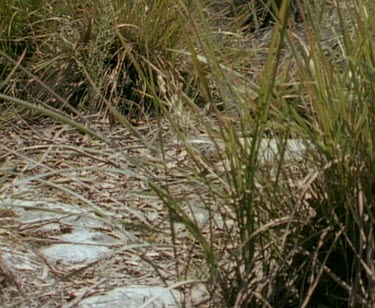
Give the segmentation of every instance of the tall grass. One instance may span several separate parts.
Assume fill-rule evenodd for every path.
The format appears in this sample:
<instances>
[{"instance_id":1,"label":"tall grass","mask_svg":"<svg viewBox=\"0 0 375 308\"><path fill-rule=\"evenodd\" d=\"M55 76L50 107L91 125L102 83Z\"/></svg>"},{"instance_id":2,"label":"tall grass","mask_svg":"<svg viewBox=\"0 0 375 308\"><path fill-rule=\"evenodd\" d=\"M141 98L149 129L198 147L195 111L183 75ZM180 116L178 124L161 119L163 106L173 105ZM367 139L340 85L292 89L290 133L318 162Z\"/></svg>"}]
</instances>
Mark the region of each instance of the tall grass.
<instances>
[{"instance_id":1,"label":"tall grass","mask_svg":"<svg viewBox=\"0 0 375 308\"><path fill-rule=\"evenodd\" d=\"M315 159L317 170L310 184L312 195L307 202L316 212L314 219L304 230L303 234L308 234L312 237L301 245L301 254L311 256L303 263L297 262L306 275L299 278L299 290L305 290L303 305L307 305L309 301L321 301L331 306L345 303L350 306L371 305L375 302L371 291L374 281L374 271L372 257L374 253L372 236L373 220L373 185L370 179L373 171L373 150L372 98L373 78L368 74L374 66L373 39L368 31L374 21L369 12L375 8L371 2L352 3L346 1L338 4L336 9L338 25L335 39L337 44L334 48L340 50L339 61L333 59L333 54L326 54L323 49L322 34L313 11L308 7L310 31L308 30L307 53L299 57L302 79L306 87L313 114L308 133L317 150Z\"/></svg>"},{"instance_id":2,"label":"tall grass","mask_svg":"<svg viewBox=\"0 0 375 308\"><path fill-rule=\"evenodd\" d=\"M160 151L163 163L158 165L164 177L150 175L146 182L163 203L169 215L170 235L174 248L177 280L203 281L210 294L210 305L224 307L342 307L372 307L375 303L374 290L374 179L374 70L375 60L373 32L375 7L370 0L345 0L322 6L320 1L299 1L303 32L296 35L287 29L291 7L290 1L284 1L279 8L273 4L277 18L273 24L266 57L256 69L261 73L253 79L233 67L233 51L220 50L218 40L244 39L250 33L238 33L233 27L221 32L209 23L207 4L223 1L122 1L90 2L91 10L82 11L63 1L60 10L70 10L73 20L58 18L54 21L74 34L58 36L56 28L52 29L48 48L40 44L35 49L42 53L24 63L34 72L43 72L42 55L53 55L50 62L76 68L80 89L76 94L81 105L85 92L91 99L96 98L93 108L109 110L116 120L130 128L137 138L153 151ZM153 145L116 110L122 106L128 111L138 107L137 117L152 109L159 122L159 142ZM186 162L175 168L170 168L166 141L162 132L167 126L187 154ZM184 259L179 251L181 227L187 232L186 241L188 253ZM307 150L301 155L291 156L289 145L292 140ZM183 188L177 189L167 180L174 176L185 178ZM38 112L40 108L1 94L1 99L7 99ZM66 119L52 111L45 114L67 123ZM204 224L197 217L197 210L208 214ZM83 38L84 45L78 48L73 38ZM148 167L148 162L138 161L138 166ZM7 94L16 93L6 84ZM248 54L260 53L255 46ZM76 91L76 87L65 86L65 90ZM86 127L74 125L84 132ZM41 87L48 92L48 84ZM291 99L290 91L297 94ZM79 25L81 32L72 25ZM54 85L60 86L61 78Z\"/></svg>"}]
</instances>

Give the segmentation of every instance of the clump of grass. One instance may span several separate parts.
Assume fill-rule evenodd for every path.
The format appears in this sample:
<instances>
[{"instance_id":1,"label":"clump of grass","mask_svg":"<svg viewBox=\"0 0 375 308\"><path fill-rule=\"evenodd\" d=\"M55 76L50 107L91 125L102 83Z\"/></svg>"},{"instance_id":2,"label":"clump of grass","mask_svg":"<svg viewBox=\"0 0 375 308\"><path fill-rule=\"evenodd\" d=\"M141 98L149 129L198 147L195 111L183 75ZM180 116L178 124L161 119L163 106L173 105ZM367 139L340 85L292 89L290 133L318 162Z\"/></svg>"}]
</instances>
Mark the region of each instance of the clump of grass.
<instances>
[{"instance_id":1,"label":"clump of grass","mask_svg":"<svg viewBox=\"0 0 375 308\"><path fill-rule=\"evenodd\" d=\"M220 294L225 306L288 306L327 305L331 306L352 305L373 305L371 290L375 281L372 261L374 242L371 234L373 227L373 182L370 177L373 171L372 130L372 89L373 49L372 42L365 39L371 28L371 4L363 0L362 6L352 12L344 1L335 8L328 8L337 15L335 42L342 51L341 55L326 53L333 48L327 46L326 33L319 25L325 12L313 4L305 6L304 23L306 38L299 51L294 50L294 56L299 66L300 79L297 84L304 89L305 113L303 118L294 106L290 105L275 86L286 22L287 7L282 7L269 50L270 55L261 77L255 119L249 116L248 106L219 61L210 35L210 27L203 22L201 30L196 29L196 34L200 39L200 48L224 106L223 110L214 109L217 129L194 109L194 103L185 97L186 112L196 121L225 164L220 168L194 149L188 141L189 132L184 131L172 120L172 124L182 139L195 165L196 180L203 184L217 203L215 209L201 200L210 214L210 231L206 234L193 219L189 217L171 193L156 186L152 186L171 211L185 225L202 249L202 255L207 263L209 280L212 284L212 295ZM296 178L288 167L283 155L288 136L298 137L306 140L313 150L310 160L296 166L299 176L307 176L300 187ZM273 164L274 171L264 170L259 161L260 140L264 139L266 127L271 134L277 131L280 154ZM202 58L194 49L188 49L202 82L210 89L209 82L201 65ZM219 219L212 213L217 213L224 222L224 234L220 234L220 247L215 234ZM229 113L229 106L237 108L238 113ZM245 135L254 137L242 141ZM200 3L194 2L199 11ZM277 108L286 108L282 112Z\"/></svg>"},{"instance_id":2,"label":"clump of grass","mask_svg":"<svg viewBox=\"0 0 375 308\"><path fill-rule=\"evenodd\" d=\"M26 49L28 57L22 58L22 65L34 74L18 74L14 81L13 94L38 104L43 104L61 109L61 105L49 91L53 90L77 109L95 111L108 109L108 102L123 113L135 116L154 109L153 103L147 92L145 83L138 75L133 64L135 59L147 76L163 81L163 70L172 72L176 69L168 67L172 54L169 49L175 47L181 36L181 23L174 19L176 7L172 1L160 1L156 3L140 1L136 2L98 1L93 0L81 4L64 1L47 5L43 2L32 2L32 15L27 7L20 7L14 14L11 25L2 32L2 42L25 42L22 48L12 45L2 51L14 58ZM149 65L142 64L146 59L159 68L149 71ZM160 85L156 90L160 92L167 91ZM3 11L8 16L12 16L11 12ZM21 34L17 29L24 29Z\"/></svg>"},{"instance_id":3,"label":"clump of grass","mask_svg":"<svg viewBox=\"0 0 375 308\"><path fill-rule=\"evenodd\" d=\"M300 305L304 306L319 303L331 306L342 306L373 305L374 299L371 291L375 277L371 259L374 253L373 239L371 234L373 226L373 183L370 179L373 171L373 126L372 119L373 78L368 74L374 67L372 41L366 38L374 21L369 12L374 8L370 2L363 1L358 8L354 8L352 3L342 2L336 8L338 27L335 48L341 50L340 62L333 61L331 55L324 52L320 29L313 13L309 10L311 30L308 30L308 54L299 57L301 74L311 103L312 119L308 133L317 150L315 160L317 172L310 177L309 190L306 200L315 213L313 220L302 229L299 251L293 259L292 268L299 269L297 283L301 298Z\"/></svg>"},{"instance_id":4,"label":"clump of grass","mask_svg":"<svg viewBox=\"0 0 375 308\"><path fill-rule=\"evenodd\" d=\"M269 0L265 1L259 0L252 1L246 0L233 0L233 3L236 23L242 25L244 29L254 31L260 30L262 28L271 26L277 19L279 17L278 13L283 1L277 0ZM296 1L292 0L291 2L292 8L292 15L297 18L298 16L298 11Z\"/></svg>"}]
</instances>

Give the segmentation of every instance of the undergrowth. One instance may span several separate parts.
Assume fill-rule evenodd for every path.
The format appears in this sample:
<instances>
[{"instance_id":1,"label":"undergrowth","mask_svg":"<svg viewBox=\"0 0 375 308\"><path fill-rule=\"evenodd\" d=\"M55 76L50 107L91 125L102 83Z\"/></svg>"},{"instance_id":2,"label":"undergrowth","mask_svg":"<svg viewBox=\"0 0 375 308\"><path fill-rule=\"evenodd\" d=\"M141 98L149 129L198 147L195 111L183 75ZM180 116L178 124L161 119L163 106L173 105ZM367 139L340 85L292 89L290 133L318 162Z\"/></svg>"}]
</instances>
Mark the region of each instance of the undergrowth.
<instances>
[{"instance_id":1,"label":"undergrowth","mask_svg":"<svg viewBox=\"0 0 375 308\"><path fill-rule=\"evenodd\" d=\"M174 171L166 163L159 165L161 174L185 176L184 189L197 192L184 195L173 189L163 177L152 174L144 181L162 201L169 216L171 242L175 246L176 280L184 281L198 275L197 282L203 281L210 295L210 306L218 307L372 307L375 303L374 236L374 120L374 77L375 59L373 31L375 23L374 6L371 0L313 1L294 1L293 7L298 6L300 24L291 25L292 4L288 1L269 3L271 18L266 25L250 2L235 1L242 9L225 0L88 1L83 5L65 1L54 2L32 1L26 6L10 0L0 10L3 19L1 25L1 105L17 104L74 126L83 132L90 133L115 148L111 140L77 122L67 122L74 112L82 117L98 111L100 117L108 117L112 126L117 122L126 127L150 150L158 152L165 161L169 160L163 133L164 126L168 126L189 158ZM152 144L137 129L137 123L148 117L157 118L161 138ZM176 234L182 224L188 235L189 252L182 263ZM209 214L203 226L192 213L197 205ZM151 163L135 159L133 163L144 171ZM192 272L190 268L204 268L203 272ZM292 149L294 143L300 150Z\"/></svg>"}]
</instances>

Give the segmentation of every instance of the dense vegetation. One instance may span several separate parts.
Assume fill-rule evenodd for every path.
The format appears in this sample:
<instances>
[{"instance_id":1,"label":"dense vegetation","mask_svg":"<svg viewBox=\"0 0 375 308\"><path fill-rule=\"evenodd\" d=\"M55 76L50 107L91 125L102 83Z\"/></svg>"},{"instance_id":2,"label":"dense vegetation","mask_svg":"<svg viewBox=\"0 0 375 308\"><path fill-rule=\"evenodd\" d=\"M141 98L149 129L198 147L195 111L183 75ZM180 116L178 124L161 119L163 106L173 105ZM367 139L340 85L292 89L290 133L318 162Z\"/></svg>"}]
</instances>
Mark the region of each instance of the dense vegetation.
<instances>
[{"instance_id":1,"label":"dense vegetation","mask_svg":"<svg viewBox=\"0 0 375 308\"><path fill-rule=\"evenodd\" d=\"M161 132L166 126L182 145L190 162L179 166L179 176L185 178L184 188L194 191L185 196L169 187L163 177L151 173L144 183L162 200L170 216L171 242L178 247L174 238L176 221L184 225L189 234L189 253L185 260L176 252L177 280L191 279L192 273L187 269L193 262L204 263L206 271L196 274L209 290L213 307L344 307L373 307L375 303L375 241L374 237L375 171L375 92L375 3L371 0L310 0L290 2L203 0L93 0L87 1L3 0L0 9L0 124L5 126L17 115L34 121L45 116L66 123L115 147L111 140L90 126L91 116L108 117L110 124L126 127L148 150L159 151L166 162L163 134L152 145L136 126L146 119L157 119ZM208 231L189 215L188 209L198 200L209 213ZM309 149L304 157L297 160L288 159L287 146L290 139L297 140ZM260 159L263 140L275 140L279 154L266 163ZM188 140L202 138L213 144L215 160ZM177 172L166 163L159 168L164 175ZM144 170L154 162L131 161ZM193 193L199 188L206 192L204 199Z\"/></svg>"}]
</instances>

